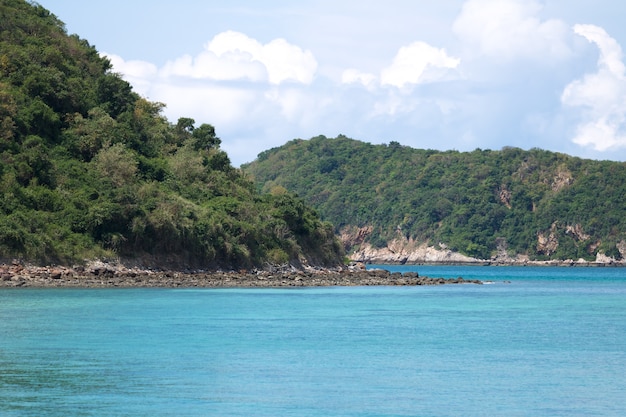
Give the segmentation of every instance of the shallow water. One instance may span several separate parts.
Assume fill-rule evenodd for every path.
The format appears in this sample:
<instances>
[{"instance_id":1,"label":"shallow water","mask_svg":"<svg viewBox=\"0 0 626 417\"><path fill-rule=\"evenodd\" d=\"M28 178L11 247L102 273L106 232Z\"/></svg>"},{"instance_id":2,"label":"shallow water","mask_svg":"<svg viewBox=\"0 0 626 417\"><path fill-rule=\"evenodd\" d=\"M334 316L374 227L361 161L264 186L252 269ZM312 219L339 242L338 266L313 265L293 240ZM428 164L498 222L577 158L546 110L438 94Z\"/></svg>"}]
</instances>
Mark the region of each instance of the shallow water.
<instances>
[{"instance_id":1,"label":"shallow water","mask_svg":"<svg viewBox=\"0 0 626 417\"><path fill-rule=\"evenodd\" d=\"M625 416L626 408L626 270L618 268L455 267L390 267L391 270L417 270L421 275L490 280L492 285L452 285L432 287L370 287L271 289L0 289L0 416L516 416Z\"/></svg>"}]
</instances>

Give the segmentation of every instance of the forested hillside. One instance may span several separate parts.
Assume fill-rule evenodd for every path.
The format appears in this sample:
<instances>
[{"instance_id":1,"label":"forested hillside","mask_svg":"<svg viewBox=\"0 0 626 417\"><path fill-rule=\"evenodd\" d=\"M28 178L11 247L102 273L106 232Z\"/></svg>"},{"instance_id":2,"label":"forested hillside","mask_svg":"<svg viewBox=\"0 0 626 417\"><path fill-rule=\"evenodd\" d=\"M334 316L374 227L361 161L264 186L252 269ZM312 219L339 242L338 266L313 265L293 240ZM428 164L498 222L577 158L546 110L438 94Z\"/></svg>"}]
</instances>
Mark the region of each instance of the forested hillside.
<instances>
[{"instance_id":1,"label":"forested hillside","mask_svg":"<svg viewBox=\"0 0 626 417\"><path fill-rule=\"evenodd\" d=\"M298 194L317 209L322 217L336 225L336 232L349 232L376 247L383 247L396 238L425 242L436 247L445 247L476 258L488 259L499 252L528 255L530 259L595 259L598 252L620 260L626 247L626 163L587 160L537 149L526 151L516 148L507 148L497 151L478 149L472 152L422 150L414 149L392 142L387 145L372 145L342 136L332 139L321 136L306 140L298 139L260 154L255 162L242 167L267 191L282 187Z\"/></svg>"},{"instance_id":2,"label":"forested hillside","mask_svg":"<svg viewBox=\"0 0 626 417\"><path fill-rule=\"evenodd\" d=\"M334 236L332 226L321 221L315 212L289 193L258 194L254 184L239 170L232 167L212 126L186 118L171 123L161 115L164 104L147 101L134 93L128 83L112 72L110 62L85 40L67 34L62 22L41 6L21 0L0 0L0 259L20 258L33 261L68 263L99 257L146 258L158 263L178 263L218 267L240 267L301 261L333 266L342 260L341 246Z\"/></svg>"}]
</instances>

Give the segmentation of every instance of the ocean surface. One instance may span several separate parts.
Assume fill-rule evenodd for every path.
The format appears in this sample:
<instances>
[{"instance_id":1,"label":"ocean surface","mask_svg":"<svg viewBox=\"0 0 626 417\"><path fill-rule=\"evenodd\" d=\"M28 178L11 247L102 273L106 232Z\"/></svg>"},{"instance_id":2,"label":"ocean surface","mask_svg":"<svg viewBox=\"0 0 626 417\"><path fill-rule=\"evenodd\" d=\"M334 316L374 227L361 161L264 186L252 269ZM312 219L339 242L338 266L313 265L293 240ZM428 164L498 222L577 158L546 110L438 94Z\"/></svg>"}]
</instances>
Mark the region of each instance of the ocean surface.
<instances>
[{"instance_id":1,"label":"ocean surface","mask_svg":"<svg viewBox=\"0 0 626 417\"><path fill-rule=\"evenodd\" d=\"M494 282L487 285L452 285L429 287L344 287L284 289L0 289L0 416L368 416L626 416L626 269L581 267L460 267L406 266L388 268L394 271L414 271L433 277L479 279Z\"/></svg>"}]
</instances>

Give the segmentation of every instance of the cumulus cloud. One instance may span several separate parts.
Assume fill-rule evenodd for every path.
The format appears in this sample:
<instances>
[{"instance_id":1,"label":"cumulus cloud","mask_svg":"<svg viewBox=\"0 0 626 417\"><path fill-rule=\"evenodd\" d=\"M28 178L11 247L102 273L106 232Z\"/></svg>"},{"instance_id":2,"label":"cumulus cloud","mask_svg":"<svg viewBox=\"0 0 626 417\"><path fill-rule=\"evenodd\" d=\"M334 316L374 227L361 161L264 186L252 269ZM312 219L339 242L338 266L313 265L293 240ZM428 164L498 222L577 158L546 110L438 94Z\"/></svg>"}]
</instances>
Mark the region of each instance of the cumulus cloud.
<instances>
[{"instance_id":1,"label":"cumulus cloud","mask_svg":"<svg viewBox=\"0 0 626 417\"><path fill-rule=\"evenodd\" d=\"M287 42L283 39L276 39L265 45L259 59L264 63L268 70L270 83L275 84L279 84L285 81L295 81L304 84L310 84L313 80L318 65L313 55L310 51L304 51L300 48Z\"/></svg>"},{"instance_id":2,"label":"cumulus cloud","mask_svg":"<svg viewBox=\"0 0 626 417\"><path fill-rule=\"evenodd\" d=\"M505 62L520 58L528 59L549 60L561 59L570 55L571 51L567 41L570 32L568 26L562 21L554 19L546 20L541 20L538 16L542 8L541 4L534 0L470 0L464 3L461 13L454 23L453 28L454 33L472 50L488 56L495 57Z\"/></svg>"},{"instance_id":3,"label":"cumulus cloud","mask_svg":"<svg viewBox=\"0 0 626 417\"><path fill-rule=\"evenodd\" d=\"M450 72L456 69L460 63L460 58L450 57L443 48L437 48L421 41L416 41L399 49L391 64L381 70L379 78L374 74L362 72L354 68L343 70L341 81L345 84L361 84L369 89L373 88L378 85L383 86L390 86L400 88L420 84L436 82L449 78Z\"/></svg>"},{"instance_id":4,"label":"cumulus cloud","mask_svg":"<svg viewBox=\"0 0 626 417\"><path fill-rule=\"evenodd\" d=\"M110 61L114 71L123 74L126 81L132 84L136 92L144 96L148 94L152 79L157 75L158 69L156 65L145 61L133 60L126 61L120 56L103 52L102 55L106 57Z\"/></svg>"},{"instance_id":5,"label":"cumulus cloud","mask_svg":"<svg viewBox=\"0 0 626 417\"><path fill-rule=\"evenodd\" d=\"M211 52L205 50L196 56L184 55L172 61L167 62L161 72L161 76L166 78L172 76L221 81L244 80L255 82L267 81L268 77L266 68L261 62L253 61L249 55L242 53L227 53L222 56L218 56Z\"/></svg>"},{"instance_id":6,"label":"cumulus cloud","mask_svg":"<svg viewBox=\"0 0 626 417\"><path fill-rule=\"evenodd\" d=\"M343 71L341 81L344 84L360 84L364 86L369 88L373 88L377 83L377 79L376 75L369 73L362 72L356 69L351 68Z\"/></svg>"},{"instance_id":7,"label":"cumulus cloud","mask_svg":"<svg viewBox=\"0 0 626 417\"><path fill-rule=\"evenodd\" d=\"M325 61L318 75L318 63L312 52L279 38L265 43L238 32L228 31L217 34L195 54L176 57L160 67L141 61L125 61L116 55L109 55L116 71L121 72L137 91L149 99L166 103L165 115L172 121L180 117L192 117L199 123L210 123L216 126L224 147L235 164L250 161L260 152L292 138L342 134L373 142L397 140L410 146L467 150L477 147L500 147L504 144L516 146L550 146L548 139L559 136L562 140L565 122L548 134L549 126L539 130L539 122L549 121L565 107L583 115L574 140L578 144L601 149L611 149L626 143L623 133L626 129L625 73L620 46L600 28L578 24L574 32L560 21L540 19L541 6L536 0L468 0L453 25L460 43L434 46L423 41L405 42L391 60L373 59L368 65L350 62L355 68L345 69ZM586 44L584 38L600 49L597 72L565 85L580 74L579 63L589 55L573 54L573 47ZM511 64L505 72L500 63ZM555 64L546 70L544 62ZM530 59L539 64L527 65Z\"/></svg>"},{"instance_id":8,"label":"cumulus cloud","mask_svg":"<svg viewBox=\"0 0 626 417\"><path fill-rule=\"evenodd\" d=\"M318 66L316 59L310 51L305 51L283 39L275 39L265 45L239 32L227 31L219 34L206 44L204 50L195 57L187 55L167 63L163 70L163 76L174 75L223 81L244 79L255 82L267 81L272 84L278 84L289 81L305 84L311 84Z\"/></svg>"},{"instance_id":9,"label":"cumulus cloud","mask_svg":"<svg viewBox=\"0 0 626 417\"><path fill-rule=\"evenodd\" d=\"M416 84L435 81L442 78L448 70L456 68L460 64L460 59L448 56L445 50L436 48L424 42L419 41L403 47L399 50L393 61L392 65L384 69L381 73L381 84L399 87L403 87L408 84Z\"/></svg>"},{"instance_id":10,"label":"cumulus cloud","mask_svg":"<svg viewBox=\"0 0 626 417\"><path fill-rule=\"evenodd\" d=\"M304 92L315 79L318 64L312 53L282 39L276 39L264 44L239 32L228 31L217 34L203 48L197 55L184 55L169 61L161 68L144 61L127 61L116 55L107 55L113 66L114 71L121 73L133 86L136 92L150 99L166 103L165 114L171 121L181 117L192 117L200 123L213 123L221 133L230 136L231 141L224 141L222 145L229 154L245 155L249 161L261 150L253 146L235 148L233 143L241 143L242 137L261 138L274 125L285 123L295 125L308 124L315 113L314 109L325 105L325 100Z\"/></svg>"},{"instance_id":11,"label":"cumulus cloud","mask_svg":"<svg viewBox=\"0 0 626 417\"><path fill-rule=\"evenodd\" d=\"M568 84L562 93L561 100L566 106L582 107L582 123L577 127L573 142L583 146L590 146L599 151L605 151L613 148L626 147L626 68L622 60L623 54L621 46L602 28L592 25L574 25L574 32L597 46L600 52L597 64L597 72L585 76Z\"/></svg>"},{"instance_id":12,"label":"cumulus cloud","mask_svg":"<svg viewBox=\"0 0 626 417\"><path fill-rule=\"evenodd\" d=\"M198 54L181 56L168 62L160 68L143 61L125 61L119 56L110 56L114 67L143 95L150 99L166 103L165 114L171 121L181 117L192 117L200 123L212 123L226 139L221 144L235 163L252 160L259 152L269 147L276 146L293 137L304 137L320 134L352 133L365 140L374 140L373 134L382 130L371 129L375 123L382 123L388 129L386 118L411 123L411 129L423 122L434 123L440 110L436 101L422 97L411 97L409 86L432 83L448 78L449 72L457 70L460 60L447 54L444 48L437 48L422 42L414 42L399 49L394 59L376 75L355 69L348 69L343 72L340 84L316 77L318 63L310 52L279 38L264 44L239 32L227 31L214 36ZM351 83L366 88L350 88Z\"/></svg>"},{"instance_id":13,"label":"cumulus cloud","mask_svg":"<svg viewBox=\"0 0 626 417\"><path fill-rule=\"evenodd\" d=\"M182 116L194 118L198 121L214 124L219 128L229 128L241 123L254 112L254 107L260 98L258 93L253 90L231 86L225 86L213 83L191 83L187 84L171 82L163 80L154 84L151 91L158 100L167 104L166 113L173 116L174 120Z\"/></svg>"}]
</instances>

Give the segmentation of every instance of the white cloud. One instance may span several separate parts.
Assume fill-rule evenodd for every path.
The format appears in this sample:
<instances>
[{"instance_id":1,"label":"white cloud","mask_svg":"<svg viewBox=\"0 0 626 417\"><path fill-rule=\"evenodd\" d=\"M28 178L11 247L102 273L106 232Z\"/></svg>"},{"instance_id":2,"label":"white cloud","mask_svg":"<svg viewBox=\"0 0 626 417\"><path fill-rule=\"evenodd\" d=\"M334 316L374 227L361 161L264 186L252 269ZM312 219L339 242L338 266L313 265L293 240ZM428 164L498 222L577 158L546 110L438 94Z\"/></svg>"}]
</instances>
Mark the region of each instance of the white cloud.
<instances>
[{"instance_id":1,"label":"white cloud","mask_svg":"<svg viewBox=\"0 0 626 417\"><path fill-rule=\"evenodd\" d=\"M177 58L176 60L167 62L161 72L161 76L166 78L172 76L187 77L197 79L206 79L220 81L246 80L254 82L259 82L266 81L268 77L266 69L262 63L253 61L246 54L228 53L221 56L217 56L213 53L209 51L203 51L195 57L188 55Z\"/></svg>"},{"instance_id":2,"label":"white cloud","mask_svg":"<svg viewBox=\"0 0 626 417\"><path fill-rule=\"evenodd\" d=\"M328 59L319 65L311 51L280 38L264 43L238 32L227 31L216 34L197 54L178 56L160 67L141 61L125 61L118 56L110 55L115 70L121 72L138 92L149 99L166 103L165 115L173 121L180 117L192 117L199 123L213 123L234 165L250 161L260 152L296 137L306 138L320 134L331 136L342 134L375 143L392 140L416 147L469 150L475 147L496 148L506 145L532 147L577 146L563 140L565 121L557 128L547 123L565 106L564 121L572 109L584 115L575 140L580 145L591 145L584 150L613 148L624 142L621 132L626 119L623 101L625 86L621 47L598 27L578 26L576 32L563 33L563 22L539 19L541 7L536 1L499 0L495 2L468 0L455 22L452 16L447 27L453 22L457 37L449 38L462 43L442 43L437 47L423 41L418 30L394 45L404 45L383 58L370 54L369 65L357 60L345 61L342 66ZM573 54L573 46L586 45L585 38L601 49L597 72L573 82L563 91L563 86L579 75L588 54ZM371 50L368 42L363 42L361 53ZM502 63L511 65L503 71ZM542 62L553 64L547 69Z\"/></svg>"},{"instance_id":3,"label":"white cloud","mask_svg":"<svg viewBox=\"0 0 626 417\"><path fill-rule=\"evenodd\" d=\"M543 60L551 61L568 57L571 53L567 40L569 36L569 28L564 22L555 19L541 20L538 16L542 8L541 4L534 0L469 0L463 6L461 13L454 23L453 30L458 37L472 50L477 51L484 55L495 57L505 62L519 58Z\"/></svg>"},{"instance_id":4,"label":"white cloud","mask_svg":"<svg viewBox=\"0 0 626 417\"><path fill-rule=\"evenodd\" d=\"M214 53L219 56L229 53L237 52L247 54L255 58L259 57L264 46L258 41L249 37L242 33L229 30L218 34L210 41L206 44L205 49Z\"/></svg>"},{"instance_id":5,"label":"white cloud","mask_svg":"<svg viewBox=\"0 0 626 417\"><path fill-rule=\"evenodd\" d=\"M167 63L163 69L162 76L167 77L172 75L202 79L210 79L219 81L246 80L254 82L261 82L265 81L276 85L286 82L293 82L305 84L311 84L317 69L317 62L310 51L304 51L297 46L289 44L285 39L275 39L264 45L242 33L233 31L227 31L218 34L206 44L204 50L195 57L185 55Z\"/></svg>"},{"instance_id":6,"label":"white cloud","mask_svg":"<svg viewBox=\"0 0 626 417\"><path fill-rule=\"evenodd\" d=\"M250 117L259 99L259 94L252 90L230 86L225 86L213 83L205 83L199 82L187 84L181 84L163 81L154 84L151 91L158 100L167 104L165 111L170 119L170 115L173 121L180 117L192 117L199 123L209 123L214 125L218 128L229 129Z\"/></svg>"},{"instance_id":7,"label":"white cloud","mask_svg":"<svg viewBox=\"0 0 626 417\"><path fill-rule=\"evenodd\" d=\"M329 98L321 97L317 94L300 88L281 88L279 87L265 93L264 98L268 104L276 105L285 121L303 126L311 123L312 119L316 119L323 108L333 102Z\"/></svg>"},{"instance_id":8,"label":"white cloud","mask_svg":"<svg viewBox=\"0 0 626 417\"><path fill-rule=\"evenodd\" d=\"M166 103L165 114L172 122L181 117L192 117L199 123L212 123L223 139L222 146L233 158L234 163L249 161L267 147L280 145L290 138L314 136L321 133L331 135L342 133L368 140L376 140L375 133L382 130L374 125L397 120L411 124L411 129L415 128L418 119L430 123L437 119L436 112L441 112L436 100L429 98L413 97L408 90L398 88L441 80L446 71L455 70L461 61L448 55L445 51L422 42L415 42L399 49L393 62L381 71L379 76L354 69L345 69L340 83L314 77L317 64L311 53L280 39L263 44L241 33L228 31L217 35L195 56L185 55L169 61L160 69L146 62L128 61L116 56L112 65L135 87L142 86L138 92L150 99ZM367 88L344 88L350 84L362 85ZM426 113L418 109L429 109Z\"/></svg>"},{"instance_id":9,"label":"white cloud","mask_svg":"<svg viewBox=\"0 0 626 417\"><path fill-rule=\"evenodd\" d=\"M275 39L264 46L260 59L264 63L268 70L269 76L269 81L274 84L279 84L285 81L294 81L305 84L310 84L313 80L317 67L317 63L313 55L310 51L304 51L298 47L290 44L283 39Z\"/></svg>"},{"instance_id":10,"label":"white cloud","mask_svg":"<svg viewBox=\"0 0 626 417\"><path fill-rule=\"evenodd\" d=\"M126 81L130 82L138 94L145 96L148 94L152 79L156 76L158 69L156 65L145 61L133 60L126 61L120 56L103 52L101 55L107 58L111 63L114 71L123 74Z\"/></svg>"},{"instance_id":11,"label":"white cloud","mask_svg":"<svg viewBox=\"0 0 626 417\"><path fill-rule=\"evenodd\" d=\"M592 25L575 25L573 31L598 47L600 52L597 64L597 72L585 75L582 79L576 80L567 85L562 94L561 100L564 105L575 107L582 107L582 121L576 130L573 142L583 146L590 146L599 151L603 151L626 146L626 69L622 61L623 55L621 46L600 27Z\"/></svg>"},{"instance_id":12,"label":"white cloud","mask_svg":"<svg viewBox=\"0 0 626 417\"><path fill-rule=\"evenodd\" d=\"M377 82L377 78L374 74L362 72L356 69L351 68L343 71L341 78L341 82L344 84L361 84L366 87L373 88Z\"/></svg>"},{"instance_id":13,"label":"white cloud","mask_svg":"<svg viewBox=\"0 0 626 417\"><path fill-rule=\"evenodd\" d=\"M108 58L115 70L120 72L130 77L145 78L151 77L157 73L157 68L155 65L148 62L135 60L125 61L119 56L114 54L102 53L102 55Z\"/></svg>"},{"instance_id":14,"label":"white cloud","mask_svg":"<svg viewBox=\"0 0 626 417\"><path fill-rule=\"evenodd\" d=\"M370 73L362 72L357 69L351 68L343 71L341 79L342 84L360 84L371 90L379 85L401 88L413 85L435 82L449 78L450 72L456 69L460 63L460 59L448 55L444 48L440 49L421 41L416 41L399 49L391 64L381 70L379 77Z\"/></svg>"},{"instance_id":15,"label":"white cloud","mask_svg":"<svg viewBox=\"0 0 626 417\"><path fill-rule=\"evenodd\" d=\"M408 84L416 84L436 81L444 76L447 70L454 69L459 65L460 59L448 56L445 50L436 48L424 42L418 41L407 46L401 47L394 59L392 65L382 70L381 75L381 84L395 86L401 88Z\"/></svg>"},{"instance_id":16,"label":"white cloud","mask_svg":"<svg viewBox=\"0 0 626 417\"><path fill-rule=\"evenodd\" d=\"M276 131L284 132L312 126L319 128L319 111L328 105L329 101L310 90L310 84L314 81L318 64L312 53L281 39L275 39L265 45L239 32L227 31L215 36L207 43L202 51L194 56L184 55L169 61L161 69L145 61L124 61L120 56L108 55L116 72L122 73L125 79L130 82L138 93L150 99L166 103L164 113L171 121L181 117L192 117L199 123L210 123L216 126L219 135L229 138L221 146L231 155L237 155L236 163L252 160L264 147L257 142L269 141L267 136ZM283 141L284 137L280 135L273 140ZM241 147L248 140L249 145Z\"/></svg>"}]
</instances>

